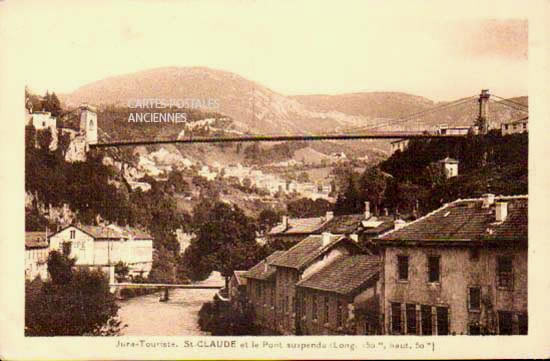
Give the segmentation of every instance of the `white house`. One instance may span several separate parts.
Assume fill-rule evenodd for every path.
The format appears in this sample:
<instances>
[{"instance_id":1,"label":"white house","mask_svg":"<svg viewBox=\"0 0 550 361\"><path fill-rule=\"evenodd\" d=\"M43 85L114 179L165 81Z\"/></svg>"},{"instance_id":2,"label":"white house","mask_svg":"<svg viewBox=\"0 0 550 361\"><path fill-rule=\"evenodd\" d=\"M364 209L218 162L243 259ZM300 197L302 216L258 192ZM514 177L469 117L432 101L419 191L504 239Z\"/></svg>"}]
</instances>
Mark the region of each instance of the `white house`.
<instances>
[{"instance_id":1,"label":"white house","mask_svg":"<svg viewBox=\"0 0 550 361\"><path fill-rule=\"evenodd\" d=\"M35 279L38 275L41 279L45 280L48 276L47 269L47 259L49 252L47 237L47 232L25 232L25 278L31 280Z\"/></svg>"},{"instance_id":2,"label":"white house","mask_svg":"<svg viewBox=\"0 0 550 361\"><path fill-rule=\"evenodd\" d=\"M101 267L114 265L120 261L128 265L132 274L141 274L146 277L152 267L153 243L152 236L135 228L123 228L113 225L105 226L71 225L50 236L50 250L66 251L70 257L76 257L76 266L96 266Z\"/></svg>"},{"instance_id":3,"label":"white house","mask_svg":"<svg viewBox=\"0 0 550 361\"><path fill-rule=\"evenodd\" d=\"M501 124L501 129L502 135L515 134L521 133L528 132L528 117L519 120L507 122Z\"/></svg>"},{"instance_id":4,"label":"white house","mask_svg":"<svg viewBox=\"0 0 550 361\"><path fill-rule=\"evenodd\" d=\"M31 120L32 124L36 130L41 130L51 128L54 132L56 129L56 118L51 116L51 112L41 111L37 111L39 112L35 112L32 114L32 118Z\"/></svg>"},{"instance_id":5,"label":"white house","mask_svg":"<svg viewBox=\"0 0 550 361\"><path fill-rule=\"evenodd\" d=\"M445 174L446 178L451 178L457 176L458 176L458 168L459 162L456 160L452 158L447 157L443 159L438 161L438 162L441 166Z\"/></svg>"}]
</instances>

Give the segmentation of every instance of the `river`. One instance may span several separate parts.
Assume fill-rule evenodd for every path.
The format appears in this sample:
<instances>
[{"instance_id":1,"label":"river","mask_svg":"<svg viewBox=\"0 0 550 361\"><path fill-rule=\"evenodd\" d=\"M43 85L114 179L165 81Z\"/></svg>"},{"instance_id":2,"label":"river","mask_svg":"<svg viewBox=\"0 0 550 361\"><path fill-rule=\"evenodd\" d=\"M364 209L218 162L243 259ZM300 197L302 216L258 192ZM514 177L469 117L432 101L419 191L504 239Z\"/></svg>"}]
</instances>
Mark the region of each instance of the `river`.
<instances>
[{"instance_id":1,"label":"river","mask_svg":"<svg viewBox=\"0 0 550 361\"><path fill-rule=\"evenodd\" d=\"M203 303L211 301L217 290L213 289L174 289L170 291L170 298L168 302L159 302L159 293L136 297L131 299L119 302L120 307L118 314L123 324L128 326L121 331L121 335L142 336L172 336L195 335L205 335L198 327L198 313Z\"/></svg>"}]
</instances>

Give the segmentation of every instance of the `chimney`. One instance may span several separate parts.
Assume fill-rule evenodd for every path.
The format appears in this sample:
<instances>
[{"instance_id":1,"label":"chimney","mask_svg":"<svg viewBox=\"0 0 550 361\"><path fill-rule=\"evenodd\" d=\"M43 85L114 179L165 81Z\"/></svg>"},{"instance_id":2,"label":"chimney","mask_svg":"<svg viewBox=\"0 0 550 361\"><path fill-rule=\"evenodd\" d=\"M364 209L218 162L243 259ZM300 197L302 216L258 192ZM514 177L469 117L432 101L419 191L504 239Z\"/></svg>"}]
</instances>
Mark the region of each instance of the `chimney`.
<instances>
[{"instance_id":1,"label":"chimney","mask_svg":"<svg viewBox=\"0 0 550 361\"><path fill-rule=\"evenodd\" d=\"M487 193L482 196L483 203L482 207L484 208L488 208L495 203L494 202L495 195L490 193Z\"/></svg>"},{"instance_id":2,"label":"chimney","mask_svg":"<svg viewBox=\"0 0 550 361\"><path fill-rule=\"evenodd\" d=\"M488 130L488 115L489 107L488 107L490 95L488 89L484 89L480 92L478 103L479 101L479 111L478 120L479 132L482 134L487 134Z\"/></svg>"},{"instance_id":3,"label":"chimney","mask_svg":"<svg viewBox=\"0 0 550 361\"><path fill-rule=\"evenodd\" d=\"M496 202L495 209L495 214L496 222L503 222L506 220L507 216L508 208L508 204L505 202Z\"/></svg>"},{"instance_id":4,"label":"chimney","mask_svg":"<svg viewBox=\"0 0 550 361\"><path fill-rule=\"evenodd\" d=\"M322 247L323 247L327 246L330 242L331 238L331 233L329 232L323 232L321 236L322 238Z\"/></svg>"},{"instance_id":5,"label":"chimney","mask_svg":"<svg viewBox=\"0 0 550 361\"><path fill-rule=\"evenodd\" d=\"M365 209L364 211L365 219L369 219L371 217L370 208L370 202L366 201L364 202L365 204Z\"/></svg>"},{"instance_id":6,"label":"chimney","mask_svg":"<svg viewBox=\"0 0 550 361\"><path fill-rule=\"evenodd\" d=\"M403 228L406 224L406 222L404 220L400 219L396 219L394 222L394 230L397 230Z\"/></svg>"},{"instance_id":7,"label":"chimney","mask_svg":"<svg viewBox=\"0 0 550 361\"><path fill-rule=\"evenodd\" d=\"M334 218L334 212L332 211L327 211L325 216L325 220L328 221L329 221Z\"/></svg>"},{"instance_id":8,"label":"chimney","mask_svg":"<svg viewBox=\"0 0 550 361\"><path fill-rule=\"evenodd\" d=\"M288 217L287 215L283 215L282 220L283 229L285 230L288 229Z\"/></svg>"}]
</instances>

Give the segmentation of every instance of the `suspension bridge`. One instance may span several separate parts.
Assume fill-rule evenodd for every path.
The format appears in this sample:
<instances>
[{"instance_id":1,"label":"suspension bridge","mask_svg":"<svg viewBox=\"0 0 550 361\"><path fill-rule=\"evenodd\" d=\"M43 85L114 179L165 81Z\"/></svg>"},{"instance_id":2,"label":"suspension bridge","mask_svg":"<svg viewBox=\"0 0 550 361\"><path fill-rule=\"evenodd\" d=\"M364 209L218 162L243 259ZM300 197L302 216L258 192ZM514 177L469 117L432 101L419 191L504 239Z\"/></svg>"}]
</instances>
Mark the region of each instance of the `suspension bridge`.
<instances>
[{"instance_id":1,"label":"suspension bridge","mask_svg":"<svg viewBox=\"0 0 550 361\"><path fill-rule=\"evenodd\" d=\"M507 108L510 113L521 114L514 119L510 117L509 121L524 119L529 110L527 105L493 94L489 94L488 90L482 90L480 94L435 106L430 108L400 117L378 121L361 126L339 129L325 133L305 133L293 135L276 135L270 134L234 136L195 136L191 135L174 139L113 140L113 141L89 144L90 148L100 148L179 143L183 144L206 143L263 142L302 141L380 139L420 139L443 138L457 138L466 136L466 132L462 131L458 134L450 132L444 132L445 123L456 121L452 119L444 119L444 124L437 116L443 111L449 111L453 109L459 114L468 114L469 125L476 134L485 134L488 130L491 116L489 110L489 103L498 104L499 109Z\"/></svg>"}]
</instances>

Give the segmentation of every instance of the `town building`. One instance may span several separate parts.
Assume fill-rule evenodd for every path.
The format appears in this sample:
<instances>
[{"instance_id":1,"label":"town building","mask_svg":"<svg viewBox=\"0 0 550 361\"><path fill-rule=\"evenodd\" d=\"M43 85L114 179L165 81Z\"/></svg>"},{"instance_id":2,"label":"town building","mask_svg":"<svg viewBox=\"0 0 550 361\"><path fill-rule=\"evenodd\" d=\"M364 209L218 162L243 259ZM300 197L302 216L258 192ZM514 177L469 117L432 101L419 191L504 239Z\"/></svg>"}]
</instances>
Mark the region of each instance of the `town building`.
<instances>
[{"instance_id":1,"label":"town building","mask_svg":"<svg viewBox=\"0 0 550 361\"><path fill-rule=\"evenodd\" d=\"M445 158L440 160L439 159L438 163L440 166L447 179L453 177L458 176L458 173L459 161L455 159L448 157Z\"/></svg>"},{"instance_id":2,"label":"town building","mask_svg":"<svg viewBox=\"0 0 550 361\"><path fill-rule=\"evenodd\" d=\"M32 124L36 130L40 130L49 129L53 131L56 131L57 122L56 118L51 116L51 112L43 111L35 111L29 119L29 124Z\"/></svg>"},{"instance_id":3,"label":"town building","mask_svg":"<svg viewBox=\"0 0 550 361\"><path fill-rule=\"evenodd\" d=\"M332 212L327 212L325 217L294 218L286 216L282 216L282 222L271 229L266 235L267 240L273 240L277 239L286 242L298 242L310 235L316 233L320 228L324 224L334 216Z\"/></svg>"},{"instance_id":4,"label":"town building","mask_svg":"<svg viewBox=\"0 0 550 361\"><path fill-rule=\"evenodd\" d=\"M297 315L302 314L296 301L296 284L303 279L307 278L311 275L343 257L364 252L354 241L346 237L324 233L320 235L312 235L304 239L273 260L270 264L276 268L275 275L275 310L274 314L277 332L284 335L293 335L301 332L300 331Z\"/></svg>"},{"instance_id":5,"label":"town building","mask_svg":"<svg viewBox=\"0 0 550 361\"><path fill-rule=\"evenodd\" d=\"M378 256L363 254L356 254L339 258L331 264L303 279L296 284L297 316L297 333L305 335L331 335L350 334L371 335L380 333L379 324L379 306L380 290L377 283L380 272L380 260Z\"/></svg>"},{"instance_id":6,"label":"town building","mask_svg":"<svg viewBox=\"0 0 550 361\"><path fill-rule=\"evenodd\" d=\"M273 260L285 252L283 251L276 251L244 273L241 276L246 279L246 290L247 298L253 307L254 311L254 322L262 334L277 334L277 326L275 310L276 291L275 278L276 268L271 264Z\"/></svg>"},{"instance_id":7,"label":"town building","mask_svg":"<svg viewBox=\"0 0 550 361\"><path fill-rule=\"evenodd\" d=\"M387 334L400 335L404 334L429 335L527 334L527 288L528 196L496 196L487 194L480 198L454 201L400 228L382 235L378 241L381 251L383 265L381 314L384 314L382 327Z\"/></svg>"},{"instance_id":8,"label":"town building","mask_svg":"<svg viewBox=\"0 0 550 361\"><path fill-rule=\"evenodd\" d=\"M246 296L247 279L242 275L248 271L240 270L235 270L232 275L229 282L228 287L228 295L230 300L232 304L236 303L244 297Z\"/></svg>"},{"instance_id":9,"label":"town building","mask_svg":"<svg viewBox=\"0 0 550 361\"><path fill-rule=\"evenodd\" d=\"M50 240L50 250L55 250L63 252L76 259L75 266L91 266L101 268L110 267L121 261L128 265L131 275L141 275L146 278L152 267L153 243L152 237L148 234L135 228L122 228L114 225L104 226L76 225L70 225L51 235Z\"/></svg>"},{"instance_id":10,"label":"town building","mask_svg":"<svg viewBox=\"0 0 550 361\"><path fill-rule=\"evenodd\" d=\"M526 117L515 121L505 122L501 124L501 132L503 136L506 135L512 134L527 133L528 131L528 117Z\"/></svg>"},{"instance_id":11,"label":"town building","mask_svg":"<svg viewBox=\"0 0 550 361\"><path fill-rule=\"evenodd\" d=\"M380 235L394 228L395 220L393 216L375 216L370 211L370 202L366 201L363 213L346 215L332 216L332 212L329 212L330 216L326 217L327 221L317 230L312 234L320 234L324 232L328 232L332 234L344 235L359 243L363 247L368 248L371 252L376 252L374 239Z\"/></svg>"},{"instance_id":12,"label":"town building","mask_svg":"<svg viewBox=\"0 0 550 361\"><path fill-rule=\"evenodd\" d=\"M472 128L472 126L466 125L458 125L454 126L442 125L438 127L438 134L445 135L467 135L470 131Z\"/></svg>"},{"instance_id":13,"label":"town building","mask_svg":"<svg viewBox=\"0 0 550 361\"><path fill-rule=\"evenodd\" d=\"M47 260L49 253L49 245L47 236L47 232L25 232L25 279L32 280L39 276L43 281L48 277L47 266Z\"/></svg>"},{"instance_id":14,"label":"town building","mask_svg":"<svg viewBox=\"0 0 550 361\"><path fill-rule=\"evenodd\" d=\"M402 152L407 148L409 141L408 139L400 139L390 142L390 151L392 155L398 150Z\"/></svg>"}]
</instances>

